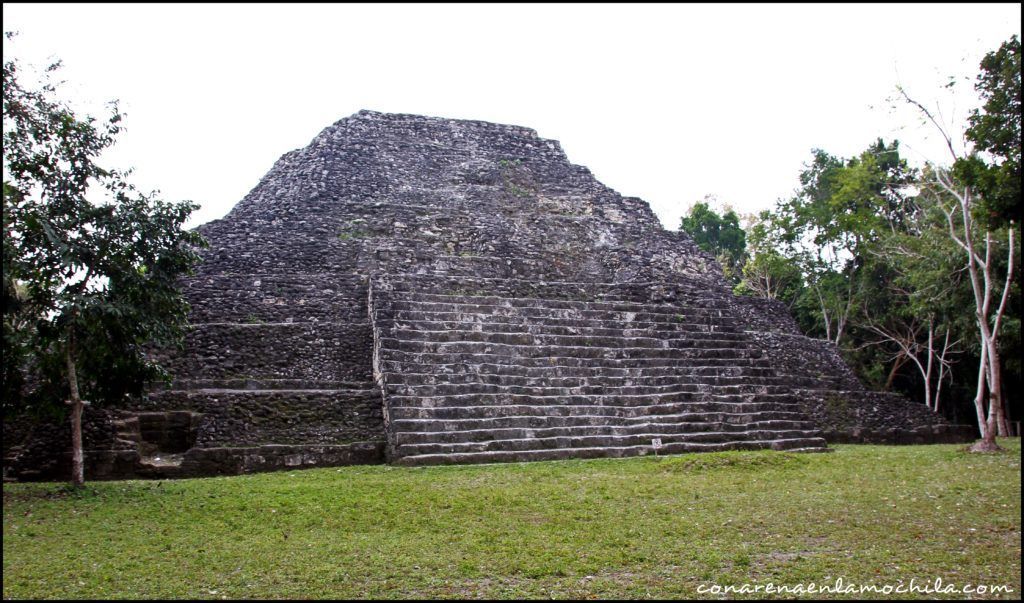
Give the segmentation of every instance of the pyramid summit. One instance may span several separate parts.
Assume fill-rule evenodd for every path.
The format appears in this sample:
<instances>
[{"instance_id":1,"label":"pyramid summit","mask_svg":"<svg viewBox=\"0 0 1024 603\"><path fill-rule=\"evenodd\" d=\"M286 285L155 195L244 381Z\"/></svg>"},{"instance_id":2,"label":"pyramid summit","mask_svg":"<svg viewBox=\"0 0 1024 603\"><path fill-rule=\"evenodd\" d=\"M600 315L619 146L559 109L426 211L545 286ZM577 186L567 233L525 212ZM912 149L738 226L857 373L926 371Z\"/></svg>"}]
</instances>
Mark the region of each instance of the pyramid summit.
<instances>
[{"instance_id":1,"label":"pyramid summit","mask_svg":"<svg viewBox=\"0 0 1024 603\"><path fill-rule=\"evenodd\" d=\"M539 138L532 129L488 123L362 111L325 129L306 148L284 155L258 185L224 219L200 228L217 248L232 252L237 245L219 240L219 232L238 231L241 225L254 227L246 235L273 239L281 229L298 229L300 238L320 236L319 228L330 227L343 241L336 246L349 249L343 230L374 222L389 234L371 237L377 242L418 249L438 247L458 255L486 256L506 245L509 258L529 258L547 253L561 253L568 247L608 249L624 259L634 254L620 253L619 237L642 246L646 234L681 242L689 239L664 231L646 203L637 198L625 198L596 181L585 167L570 164L558 142ZM673 261L699 264L700 274L713 269L715 264L689 243L686 250L660 249L671 253ZM563 229L576 225L573 245L563 236L547 237L547 233L568 234ZM428 218L447 234L443 237L421 223ZM305 249L320 256L322 243ZM637 256L634 269L650 263ZM411 216L417 227L401 220L400 216ZM379 246L358 244L360 252ZM288 255L280 260L293 262L298 258ZM351 250L340 253L351 260ZM219 261L216 253L206 261Z\"/></svg>"},{"instance_id":2,"label":"pyramid summit","mask_svg":"<svg viewBox=\"0 0 1024 603\"><path fill-rule=\"evenodd\" d=\"M731 294L717 263L682 232L666 231L645 201L618 194L569 161L558 142L541 138L530 128L483 122L361 111L324 129L305 148L287 153L225 217L197 228L211 243L196 274L181 283L193 310L186 349L153 351L175 381L119 408L89 411L86 428L87 474L94 478L230 474L284 468L383 462L414 465L644 455L660 442L659 453L732 449L827 450L827 441L913 442L966 441L973 434L898 396L866 391L829 342L803 337L781 303ZM66 473L62 429L38 427L17 435L18 445L5 458L11 474L26 480Z\"/></svg>"}]
</instances>

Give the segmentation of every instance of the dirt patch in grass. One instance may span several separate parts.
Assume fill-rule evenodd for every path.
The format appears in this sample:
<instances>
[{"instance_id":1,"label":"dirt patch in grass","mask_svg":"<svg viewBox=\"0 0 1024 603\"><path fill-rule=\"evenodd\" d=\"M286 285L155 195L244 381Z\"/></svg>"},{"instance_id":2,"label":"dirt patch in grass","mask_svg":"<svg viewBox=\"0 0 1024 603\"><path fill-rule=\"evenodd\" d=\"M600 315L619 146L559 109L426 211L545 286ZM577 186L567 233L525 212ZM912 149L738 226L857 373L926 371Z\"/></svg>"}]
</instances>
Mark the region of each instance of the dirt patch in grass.
<instances>
[{"instance_id":1,"label":"dirt patch in grass","mask_svg":"<svg viewBox=\"0 0 1024 603\"><path fill-rule=\"evenodd\" d=\"M659 468L664 471L677 472L694 472L716 470L728 468L733 470L752 469L761 469L769 467L795 467L804 463L805 456L791 453L769 452L723 452L721 453L709 453L691 454L674 457L667 457L660 461Z\"/></svg>"}]
</instances>

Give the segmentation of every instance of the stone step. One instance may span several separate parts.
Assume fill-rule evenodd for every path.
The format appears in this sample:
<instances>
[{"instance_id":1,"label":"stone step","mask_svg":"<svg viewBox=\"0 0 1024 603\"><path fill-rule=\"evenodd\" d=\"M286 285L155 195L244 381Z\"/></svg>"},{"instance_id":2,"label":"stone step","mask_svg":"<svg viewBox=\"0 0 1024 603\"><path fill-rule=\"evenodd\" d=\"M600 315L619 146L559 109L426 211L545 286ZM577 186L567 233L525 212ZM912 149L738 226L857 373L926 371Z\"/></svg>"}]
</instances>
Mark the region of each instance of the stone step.
<instances>
[{"instance_id":1,"label":"stone step","mask_svg":"<svg viewBox=\"0 0 1024 603\"><path fill-rule=\"evenodd\" d=\"M506 306L433 304L423 305L407 302L398 307L392 303L379 303L375 309L377 320L420 320L499 321L516 322L525 319L558 325L563 320L582 320L596 324L603 321L613 325L640 325L653 324L663 326L667 329L678 325L698 327L712 326L740 331L746 326L735 317L730 315L714 316L694 312L686 313L681 312L679 306L643 306L629 310L615 310L592 308L547 308L543 306L518 307Z\"/></svg>"},{"instance_id":2,"label":"stone step","mask_svg":"<svg viewBox=\"0 0 1024 603\"><path fill-rule=\"evenodd\" d=\"M618 301L631 301L635 303L680 303L695 304L714 302L725 297L733 297L728 290L718 285L709 288L708 283L691 279L681 279L623 283L571 280L541 280L503 276L498 278L477 275L472 278L434 273L430 274L406 274L387 279L387 287L381 287L379 281L375 287L397 297L407 297L425 292L450 291L462 291L464 295L476 295L496 297L495 292L504 297L512 297L541 299L600 300L611 297Z\"/></svg>"},{"instance_id":3,"label":"stone step","mask_svg":"<svg viewBox=\"0 0 1024 603\"><path fill-rule=\"evenodd\" d=\"M563 310L554 310L547 312L510 308L496 307L489 311L468 312L421 310L378 310L375 315L376 323L387 330L396 325L413 327L435 325L444 326L440 330L450 327L475 331L485 331L484 325L518 325L549 332L561 327L572 329L610 329L614 330L635 329L670 331L678 333L723 333L744 335L744 327L737 319L728 317L716 318L689 317L673 314Z\"/></svg>"},{"instance_id":4,"label":"stone step","mask_svg":"<svg viewBox=\"0 0 1024 603\"><path fill-rule=\"evenodd\" d=\"M659 385L628 385L620 382L616 384L582 385L568 387L555 385L506 385L475 383L458 383L412 386L388 382L388 394L415 397L429 397L450 395L491 394L508 394L544 397L574 395L639 396L677 393L729 395L758 394L791 394L792 390L786 385L761 385L747 382L728 385L709 385L677 381Z\"/></svg>"},{"instance_id":5,"label":"stone step","mask_svg":"<svg viewBox=\"0 0 1024 603\"><path fill-rule=\"evenodd\" d=\"M475 405L425 407L417 405L390 405L387 410L391 421L406 419L457 420L531 416L597 416L620 417L647 417L684 414L707 415L722 413L736 414L769 413L783 413L771 416L775 418L788 418L794 420L807 420L799 405L772 403L744 402L663 402L652 404L615 405L611 404L564 404L543 406L534 404Z\"/></svg>"},{"instance_id":6,"label":"stone step","mask_svg":"<svg viewBox=\"0 0 1024 603\"><path fill-rule=\"evenodd\" d=\"M679 299L656 301L641 299L634 301L623 299L608 299L585 292L579 295L568 297L564 296L547 298L524 295L504 295L500 296L469 293L437 294L429 291L418 291L398 292L375 289L375 294L393 304L405 307L426 306L459 306L588 310L630 312L696 313L728 316L727 310L715 300L705 297L703 301L713 303L701 304L698 299Z\"/></svg>"},{"instance_id":7,"label":"stone step","mask_svg":"<svg viewBox=\"0 0 1024 603\"><path fill-rule=\"evenodd\" d=\"M608 374L603 374L599 370L576 367L516 367L508 365L478 365L474 367L464 367L458 372L414 373L398 373L387 370L381 372L384 382L393 388L435 385L468 385L522 387L549 387L572 388L596 386L608 388L623 387L657 387L679 384L701 387L708 391L721 387L749 385L760 387L777 387L789 392L794 386L794 381L772 375L769 369L756 369L747 367L746 371L734 368L724 376L717 376L706 367L693 371L683 367L668 366L643 369L608 369ZM446 368L460 365L434 365ZM800 387L805 391L811 387ZM808 377L807 382L815 382Z\"/></svg>"},{"instance_id":8,"label":"stone step","mask_svg":"<svg viewBox=\"0 0 1024 603\"><path fill-rule=\"evenodd\" d=\"M421 302L409 300L391 300L380 318L438 319L447 314L493 316L511 316L590 319L653 322L705 323L711 322L736 325L740 324L724 309L713 308L703 309L666 305L659 306L619 302L615 303L593 302L564 302L558 306L536 305L496 305L466 302L455 303L443 302Z\"/></svg>"},{"instance_id":9,"label":"stone step","mask_svg":"<svg viewBox=\"0 0 1024 603\"><path fill-rule=\"evenodd\" d=\"M490 332L461 329L456 330L428 331L401 329L390 329L388 336L399 341L416 341L436 343L461 342L473 342L575 347L579 346L596 347L713 348L748 348L747 340L741 334L717 333L707 333L693 334L677 332L665 337L627 336L622 332L600 336L588 334L555 334L540 332L511 331L507 332Z\"/></svg>"},{"instance_id":10,"label":"stone step","mask_svg":"<svg viewBox=\"0 0 1024 603\"><path fill-rule=\"evenodd\" d=\"M653 438L661 438L663 446L698 442L714 443L776 440L802 440L816 438L817 432L813 430L752 430L754 431L728 432L665 433L657 431L617 435L563 435L548 437L536 437L497 439L486 441L437 443L397 444L394 454L404 456L500 451L531 451L549 449L637 446L650 445Z\"/></svg>"},{"instance_id":11,"label":"stone step","mask_svg":"<svg viewBox=\"0 0 1024 603\"><path fill-rule=\"evenodd\" d=\"M655 367L618 369L599 367L518 367L514 365L407 365L408 372L393 372L396 363L388 362L381 373L385 383L395 391L404 386L479 384L483 385L572 388L594 386L609 388L634 386L640 387L682 384L711 388L744 385L781 388L780 391L790 391L795 387L805 390L820 389L818 380L807 376L789 379L774 375L770 368L744 366L734 367L690 367L674 365ZM414 372L432 369L438 369L435 373ZM725 376L715 374L715 368L721 369Z\"/></svg>"},{"instance_id":12,"label":"stone step","mask_svg":"<svg viewBox=\"0 0 1024 603\"><path fill-rule=\"evenodd\" d=\"M402 395L389 392L388 399L392 408L404 406L425 408L458 406L501 405L565 405L624 406L646 403L670 403L675 402L744 404L749 403L772 404L796 404L798 399L792 394L743 393L721 394L702 392L686 392L631 394L594 394L584 395L562 394L539 395L506 393L467 393L427 396Z\"/></svg>"},{"instance_id":13,"label":"stone step","mask_svg":"<svg viewBox=\"0 0 1024 603\"><path fill-rule=\"evenodd\" d=\"M529 427L518 427L469 430L469 429L433 431L404 431L395 433L395 443L402 446L411 444L488 442L494 440L519 440L551 438L558 437L647 435L653 437L687 435L706 433L741 433L770 431L779 434L815 432L816 428L811 422L785 421L752 422L739 424L708 422L668 423L647 421L622 425L613 424Z\"/></svg>"},{"instance_id":14,"label":"stone step","mask_svg":"<svg viewBox=\"0 0 1024 603\"><path fill-rule=\"evenodd\" d=\"M585 320L569 320L547 321L521 319L517 321L485 321L381 320L376 321L378 328L390 332L405 332L409 331L434 332L469 331L489 333L528 333L554 335L633 337L676 338L683 335L695 338L713 337L747 342L747 336L739 331L717 328L706 323L660 322L633 322Z\"/></svg>"},{"instance_id":15,"label":"stone step","mask_svg":"<svg viewBox=\"0 0 1024 603\"><path fill-rule=\"evenodd\" d=\"M580 291L576 299L558 299L523 296L501 296L482 293L440 293L424 290L400 292L390 292L393 298L400 301L423 303L458 304L522 307L575 308L601 309L606 308L633 310L654 307L674 308L684 304L686 309L718 309L715 304L704 305L700 302L710 302L707 296L702 297L695 295L671 304L659 304L655 302L637 300L633 301L623 296L616 297L614 293L610 294L606 288L605 292ZM470 283L464 282L457 287L467 287Z\"/></svg>"},{"instance_id":16,"label":"stone step","mask_svg":"<svg viewBox=\"0 0 1024 603\"><path fill-rule=\"evenodd\" d=\"M576 448L560 448L541 450L519 451L498 451L419 455L401 457L393 460L394 464L407 466L482 463L515 462L614 457L625 457L654 454L650 445L645 446L632 446ZM672 443L662 447L659 451L661 455L701 452L732 450L754 450L763 449L784 450L811 447L825 447L827 443L821 438L797 438L754 441Z\"/></svg>"},{"instance_id":17,"label":"stone step","mask_svg":"<svg viewBox=\"0 0 1024 603\"><path fill-rule=\"evenodd\" d=\"M596 271L586 269L598 267L592 261L587 265L582 261L564 262L567 258L564 253L538 246L527 249L513 242L503 256L487 255L490 250L480 248L482 242L472 242L465 255L446 255L434 245L435 253L427 255L418 260L416 267L417 275L431 276L438 275L453 276L467 280L482 274L514 280L530 278L545 278L557 280L579 277L581 271L588 271L590 277L602 281L615 278L610 270ZM418 290L444 295L453 291L438 284L428 289ZM578 228L559 228L571 238L573 229L580 237L586 234ZM425 243L422 239L415 241L421 245ZM472 289L471 293L477 293L477 289Z\"/></svg>"},{"instance_id":18,"label":"stone step","mask_svg":"<svg viewBox=\"0 0 1024 603\"><path fill-rule=\"evenodd\" d=\"M755 348L742 348L729 346L727 342L708 342L709 347L697 347L692 345L684 347L667 346L649 347L634 345L561 345L532 343L522 340L515 343L476 341L410 341L381 336L379 340L382 358L388 359L395 352L448 355L453 358L466 355L490 354L518 358L545 358L570 357L580 359L639 359L662 358L687 359L714 358L761 358L764 352ZM661 343L677 343L666 340Z\"/></svg>"},{"instance_id":19,"label":"stone step","mask_svg":"<svg viewBox=\"0 0 1024 603\"><path fill-rule=\"evenodd\" d=\"M820 388L820 380L807 376L789 379L775 375L762 359L711 359L635 358L629 359L523 358L489 355L463 355L454 358L450 355L438 354L423 355L387 351L378 366L386 383L397 385L421 385L455 383L483 383L499 385L542 385L573 387L586 384L613 386L624 385L623 380L634 381L631 385L648 385L663 377L663 383L687 383L699 385L730 385L744 383L814 389ZM406 362L390 359L400 355ZM716 375L717 368L723 376Z\"/></svg>"},{"instance_id":20,"label":"stone step","mask_svg":"<svg viewBox=\"0 0 1024 603\"><path fill-rule=\"evenodd\" d=\"M438 371L429 373L404 372L400 373L384 372L388 385L403 385L414 387L425 385L479 384L515 386L576 387L592 385L611 387L637 385L667 385L679 383L687 383L707 385L741 385L750 383L777 384L789 384L784 380L777 380L772 370L752 367L735 367L728 369L720 367L660 367L648 369L622 369L582 368L542 367L530 368L504 364L477 364L472 372L455 373Z\"/></svg>"},{"instance_id":21,"label":"stone step","mask_svg":"<svg viewBox=\"0 0 1024 603\"><path fill-rule=\"evenodd\" d=\"M641 358L634 357L618 358L588 358L575 356L517 357L489 353L467 354L417 353L381 349L381 370L388 372L429 372L433 370L444 372L476 372L478 367L495 366L525 368L597 369L598 371L611 370L677 369L681 370L700 369L711 367L772 370L770 365L762 358L698 358L682 359L677 357Z\"/></svg>"},{"instance_id":22,"label":"stone step","mask_svg":"<svg viewBox=\"0 0 1024 603\"><path fill-rule=\"evenodd\" d=\"M437 419L433 418L408 419L392 418L391 424L395 432L482 431L512 428L534 428L614 425L622 427L650 423L684 425L726 424L743 426L752 424L775 425L792 428L809 426L811 422L800 419L796 411L761 411L742 413L716 412L689 412L677 414L641 414L632 416L601 414L539 415L538 414L502 416L487 418L478 417Z\"/></svg>"}]
</instances>

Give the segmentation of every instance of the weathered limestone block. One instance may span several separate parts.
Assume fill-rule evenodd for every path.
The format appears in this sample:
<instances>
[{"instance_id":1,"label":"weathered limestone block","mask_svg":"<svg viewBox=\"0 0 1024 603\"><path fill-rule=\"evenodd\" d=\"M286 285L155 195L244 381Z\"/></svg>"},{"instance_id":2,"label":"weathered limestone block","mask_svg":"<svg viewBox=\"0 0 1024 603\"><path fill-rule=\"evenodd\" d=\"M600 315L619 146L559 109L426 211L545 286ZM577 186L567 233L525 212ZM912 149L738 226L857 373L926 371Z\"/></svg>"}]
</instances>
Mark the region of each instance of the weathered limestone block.
<instances>
[{"instance_id":1,"label":"weathered limestone block","mask_svg":"<svg viewBox=\"0 0 1024 603\"><path fill-rule=\"evenodd\" d=\"M350 442L372 440L381 430L380 393L372 389L354 390L238 390L196 389L196 390L155 392L150 401L152 407L187 409L201 415L194 445L201 447L246 446L274 443L281 444L345 444Z\"/></svg>"},{"instance_id":2,"label":"weathered limestone block","mask_svg":"<svg viewBox=\"0 0 1024 603\"><path fill-rule=\"evenodd\" d=\"M261 275L214 274L183 279L183 288L191 304L191 320L192 324L235 322L239 319L248 324L320 322L366 323L366 284L358 275L347 277L329 273Z\"/></svg>"},{"instance_id":3,"label":"weathered limestone block","mask_svg":"<svg viewBox=\"0 0 1024 603\"><path fill-rule=\"evenodd\" d=\"M275 323L206 323L195 326L187 335L183 352L166 357L163 364L172 374L209 379L301 379L315 381L356 381L369 379L368 361L371 345L369 323Z\"/></svg>"}]
</instances>

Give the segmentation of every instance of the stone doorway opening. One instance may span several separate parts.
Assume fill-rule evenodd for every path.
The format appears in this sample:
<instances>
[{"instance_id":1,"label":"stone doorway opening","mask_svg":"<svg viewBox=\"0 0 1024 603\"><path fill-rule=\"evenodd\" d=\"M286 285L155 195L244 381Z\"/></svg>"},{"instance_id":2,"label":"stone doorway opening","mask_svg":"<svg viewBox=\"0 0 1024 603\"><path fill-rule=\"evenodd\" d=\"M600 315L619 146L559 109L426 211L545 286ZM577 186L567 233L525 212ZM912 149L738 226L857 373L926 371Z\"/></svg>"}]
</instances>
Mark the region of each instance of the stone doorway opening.
<instances>
[{"instance_id":1,"label":"stone doorway opening","mask_svg":"<svg viewBox=\"0 0 1024 603\"><path fill-rule=\"evenodd\" d=\"M189 411L169 411L165 412L141 412L136 414L138 429L137 437L138 449L143 463L159 467L176 467L181 465L185 454L196 442L201 414Z\"/></svg>"}]
</instances>

